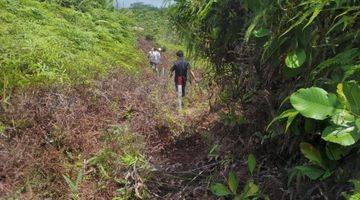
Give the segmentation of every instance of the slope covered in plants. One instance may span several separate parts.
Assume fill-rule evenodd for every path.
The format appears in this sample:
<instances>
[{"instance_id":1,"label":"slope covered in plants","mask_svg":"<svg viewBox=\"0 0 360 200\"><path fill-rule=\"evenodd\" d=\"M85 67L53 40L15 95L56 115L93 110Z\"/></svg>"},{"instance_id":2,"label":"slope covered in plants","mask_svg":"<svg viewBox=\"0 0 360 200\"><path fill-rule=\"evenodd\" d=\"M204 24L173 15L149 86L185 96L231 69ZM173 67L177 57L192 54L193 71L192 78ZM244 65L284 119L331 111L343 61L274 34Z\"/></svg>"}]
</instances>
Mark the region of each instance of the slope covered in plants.
<instances>
[{"instance_id":1,"label":"slope covered in plants","mask_svg":"<svg viewBox=\"0 0 360 200\"><path fill-rule=\"evenodd\" d=\"M137 48L134 21L122 13L109 9L104 1L72 1L0 0L0 88L1 92L0 129L0 199L35 199L106 198L116 197L119 193L116 180L121 177L114 175L125 169L130 161L120 159L120 152L125 151L135 157L141 149L141 140L136 144L128 142L138 137L127 131L127 127L120 124L117 117L124 109L127 93L135 84L136 76L142 70L146 56ZM122 140L121 149L110 144ZM125 136L112 134L126 132ZM116 162L110 162L116 158Z\"/></svg>"},{"instance_id":2,"label":"slope covered in plants","mask_svg":"<svg viewBox=\"0 0 360 200\"><path fill-rule=\"evenodd\" d=\"M0 53L1 81L0 88L5 97L11 90L32 85L52 83L89 83L93 78L103 75L111 69L119 67L134 72L138 71L138 67L145 59L136 48L136 40L133 21L122 13L108 10L97 4L75 9L70 1L59 1L59 4L32 0L20 1L14 1L0 0L0 7Z\"/></svg>"}]
</instances>

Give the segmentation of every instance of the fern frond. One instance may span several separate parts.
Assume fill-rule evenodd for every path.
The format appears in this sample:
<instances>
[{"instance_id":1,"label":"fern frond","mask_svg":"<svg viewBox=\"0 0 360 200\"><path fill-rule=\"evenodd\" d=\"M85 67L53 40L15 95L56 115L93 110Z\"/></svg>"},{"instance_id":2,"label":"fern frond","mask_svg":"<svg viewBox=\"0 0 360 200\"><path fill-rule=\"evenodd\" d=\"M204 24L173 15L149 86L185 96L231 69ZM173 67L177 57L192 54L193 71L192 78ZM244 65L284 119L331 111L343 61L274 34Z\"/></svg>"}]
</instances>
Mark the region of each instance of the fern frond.
<instances>
[{"instance_id":1,"label":"fern frond","mask_svg":"<svg viewBox=\"0 0 360 200\"><path fill-rule=\"evenodd\" d=\"M307 17L311 15L309 14L312 14L312 10L308 10L299 18L301 19L299 19L293 24L283 33L279 36L281 37L285 35L296 27L303 23L307 18Z\"/></svg>"},{"instance_id":2,"label":"fern frond","mask_svg":"<svg viewBox=\"0 0 360 200\"><path fill-rule=\"evenodd\" d=\"M319 14L320 13L327 2L328 1L321 1L315 5L313 9L313 13L312 15L307 23L303 28L304 29L311 24L314 20Z\"/></svg>"},{"instance_id":3,"label":"fern frond","mask_svg":"<svg viewBox=\"0 0 360 200\"><path fill-rule=\"evenodd\" d=\"M348 50L347 50L338 54L334 57L326 60L321 63L317 66L315 67L311 75L312 77L313 80L317 74L318 74L329 67L336 65L339 67L353 63L355 58L359 56L360 54L360 52L358 48L353 48Z\"/></svg>"}]
</instances>

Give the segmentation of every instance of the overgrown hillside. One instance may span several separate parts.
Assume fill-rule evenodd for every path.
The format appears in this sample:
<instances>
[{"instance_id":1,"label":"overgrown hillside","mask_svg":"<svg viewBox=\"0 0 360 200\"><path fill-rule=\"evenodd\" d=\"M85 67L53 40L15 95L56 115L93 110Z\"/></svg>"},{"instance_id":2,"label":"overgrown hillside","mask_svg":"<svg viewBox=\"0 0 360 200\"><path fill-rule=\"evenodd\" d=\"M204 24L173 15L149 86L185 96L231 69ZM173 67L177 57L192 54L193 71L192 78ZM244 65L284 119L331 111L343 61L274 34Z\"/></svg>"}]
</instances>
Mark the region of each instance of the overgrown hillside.
<instances>
[{"instance_id":1,"label":"overgrown hillside","mask_svg":"<svg viewBox=\"0 0 360 200\"><path fill-rule=\"evenodd\" d=\"M129 195L129 199L134 196L133 190L126 191L122 179L126 177L127 169L137 157L142 148L141 138L128 131L127 125L120 124L127 111L126 106L133 102L127 98L139 83L138 74L143 71L146 56L138 49L134 21L122 13L108 9L104 1L91 1L85 2L75 1L0 0L0 88L1 92L0 127L0 199L108 199ZM138 143L130 142L134 140Z\"/></svg>"},{"instance_id":2,"label":"overgrown hillside","mask_svg":"<svg viewBox=\"0 0 360 200\"><path fill-rule=\"evenodd\" d=\"M76 83L88 83L94 78L105 74L112 68L123 68L134 72L138 71L138 67L145 60L136 48L136 36L133 28L134 24L132 20L122 13L105 9L99 6L87 5L76 10L72 7L71 2L59 1L59 4L33 0L15 1L0 0L0 64L1 76L0 89L3 94L3 98L7 97L13 89L17 89L33 85L52 83ZM63 6L70 6L69 8Z\"/></svg>"}]
</instances>

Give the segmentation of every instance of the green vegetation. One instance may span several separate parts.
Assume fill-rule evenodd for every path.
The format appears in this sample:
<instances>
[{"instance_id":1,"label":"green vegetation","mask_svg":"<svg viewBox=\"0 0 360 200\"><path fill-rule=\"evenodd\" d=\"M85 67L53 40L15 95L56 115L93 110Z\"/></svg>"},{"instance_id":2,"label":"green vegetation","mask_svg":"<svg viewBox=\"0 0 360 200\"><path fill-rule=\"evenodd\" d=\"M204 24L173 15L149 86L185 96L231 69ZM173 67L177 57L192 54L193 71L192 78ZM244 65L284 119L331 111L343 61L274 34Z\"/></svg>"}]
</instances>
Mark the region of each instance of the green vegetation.
<instances>
[{"instance_id":1,"label":"green vegetation","mask_svg":"<svg viewBox=\"0 0 360 200\"><path fill-rule=\"evenodd\" d=\"M110 0L0 0L0 90L2 103L0 109L0 198L17 199L181 199L232 199L236 200L273 199L358 199L360 195L360 58L360 2L355 0L222 0L193 1L178 0L168 8L158 8L137 2L129 8L114 10ZM187 50L186 59L190 61L201 81L199 85L191 86L184 101L185 109L176 111L174 83L168 76L152 76L145 54L153 46L163 48L162 63L167 71L177 49Z\"/></svg>"},{"instance_id":2,"label":"green vegetation","mask_svg":"<svg viewBox=\"0 0 360 200\"><path fill-rule=\"evenodd\" d=\"M214 65L212 75L221 88L220 100L229 105L230 113L237 111L236 103L240 103L243 113L249 106L249 102L270 106L269 111L264 111L270 123L265 133L264 126L256 126L253 131L263 136L262 140L270 138L275 141L282 137L281 133L287 132L292 141L277 150L283 152L284 146L289 149L289 155L294 161L285 166L290 168L289 184L296 177L306 176L312 180L333 181L340 182L344 179L334 177L339 170L349 179L360 175L351 171L344 163L356 165L359 150L360 128L359 124L360 116L360 76L359 23L360 5L358 1L349 0L339 1L332 0L318 1L303 0L289 1L250 0L238 1L201 1L193 2L181 0L172 8L172 22L187 43L190 50L195 54L210 59ZM272 113L273 108L281 110L289 107L275 118ZM293 159L300 151L308 161ZM283 129L275 122L286 119L286 124ZM264 98L265 104L258 100L265 90L268 96ZM298 143L297 152L291 151L293 142ZM256 111L264 114L263 107Z\"/></svg>"},{"instance_id":3,"label":"green vegetation","mask_svg":"<svg viewBox=\"0 0 360 200\"><path fill-rule=\"evenodd\" d=\"M133 3L129 10L124 10L127 16L131 16L131 18L135 19L137 25L139 30L138 32L140 35L148 40L154 41L158 45L156 46L162 47L165 51L168 49L174 51L179 49L186 50L181 40L179 40L178 36L175 31L171 27L170 21L168 16L169 12L169 8L158 8L148 5L141 3Z\"/></svg>"},{"instance_id":4,"label":"green vegetation","mask_svg":"<svg viewBox=\"0 0 360 200\"><path fill-rule=\"evenodd\" d=\"M136 72L140 64L144 62L144 56L138 53L135 42L135 31L131 31L133 26L133 21L122 13L106 10L100 7L83 7L86 11L77 10L66 8L54 3L41 2L34 0L14 1L0 0L0 66L1 74L0 89L4 97L8 96L14 88L21 88L33 85L53 83L88 83L96 77L103 75L111 69L118 67L131 71ZM60 1L69 6L69 1Z\"/></svg>"},{"instance_id":5,"label":"green vegetation","mask_svg":"<svg viewBox=\"0 0 360 200\"><path fill-rule=\"evenodd\" d=\"M239 182L238 178L236 176L235 172L231 171L228 176L228 181L227 183L229 188L228 188L224 185L220 183L216 183L211 186L211 189L212 193L219 197L223 197L230 196L235 200L240 200L257 199L259 198L270 199L266 196L261 194L260 190L257 184L255 184L253 178L247 181L241 193L239 194L237 190L238 190ZM254 170L256 166L256 161L253 154L249 154L247 161L248 168L251 176L253 176Z\"/></svg>"}]
</instances>

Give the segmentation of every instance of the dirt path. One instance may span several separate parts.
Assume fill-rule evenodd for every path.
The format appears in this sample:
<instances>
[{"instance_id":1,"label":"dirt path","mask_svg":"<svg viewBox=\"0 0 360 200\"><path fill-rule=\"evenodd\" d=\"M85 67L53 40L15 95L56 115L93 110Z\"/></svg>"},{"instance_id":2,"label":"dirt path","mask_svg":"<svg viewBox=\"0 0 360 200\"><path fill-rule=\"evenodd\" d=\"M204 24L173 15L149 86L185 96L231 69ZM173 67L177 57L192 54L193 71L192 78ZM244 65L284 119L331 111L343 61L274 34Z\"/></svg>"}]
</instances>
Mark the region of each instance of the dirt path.
<instances>
[{"instance_id":1,"label":"dirt path","mask_svg":"<svg viewBox=\"0 0 360 200\"><path fill-rule=\"evenodd\" d=\"M144 76L150 78L143 82L139 88L147 88L146 100L139 102L141 105L135 106L144 110L138 111L131 123L134 131L145 136L147 143L146 154L153 169L154 176L149 181L148 188L154 197L165 199L196 199L197 187L198 178L203 176L201 171L215 165L208 160L209 146L204 137L195 129L199 122L204 122L208 112L207 96L200 90L193 86L188 87L188 97L185 101L185 108L182 110L177 110L175 93L172 80L167 77L155 77L145 70ZM166 66L167 74L171 61L169 60L172 56L168 53L163 54L162 64ZM139 46L145 53L152 47L145 40L139 40ZM202 195L207 192L201 191Z\"/></svg>"}]
</instances>

